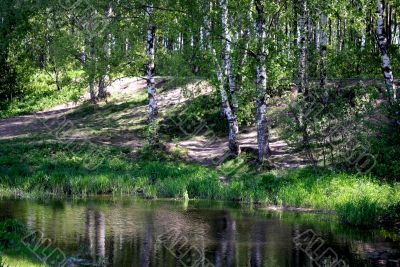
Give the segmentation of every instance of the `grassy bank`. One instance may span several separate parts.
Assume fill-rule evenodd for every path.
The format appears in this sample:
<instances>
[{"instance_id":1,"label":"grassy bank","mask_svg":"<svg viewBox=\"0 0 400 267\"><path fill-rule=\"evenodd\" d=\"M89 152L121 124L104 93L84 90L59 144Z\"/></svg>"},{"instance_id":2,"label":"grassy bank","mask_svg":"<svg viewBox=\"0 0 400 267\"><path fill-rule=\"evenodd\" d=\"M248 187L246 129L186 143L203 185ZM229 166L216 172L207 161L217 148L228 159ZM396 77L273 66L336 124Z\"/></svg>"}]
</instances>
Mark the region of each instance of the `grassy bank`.
<instances>
[{"instance_id":1,"label":"grassy bank","mask_svg":"<svg viewBox=\"0 0 400 267\"><path fill-rule=\"evenodd\" d=\"M24 139L0 142L0 194L4 196L11 195L26 197L37 197L45 195L51 195L56 197L69 195L80 196L99 194L117 194L140 195L147 198L192 198L244 201L261 203L267 205L293 206L335 211L342 221L356 225L371 225L381 222L398 220L397 216L400 205L400 185L379 182L372 177L333 172L326 170L303 169L288 171L270 171L256 170L255 166L248 164L244 156L236 160L228 161L219 169L205 167L176 160L176 155L148 148L142 149L138 154L132 155L129 150L101 145L75 145L73 149L70 144L40 141L30 137L30 145Z\"/></svg>"}]
</instances>

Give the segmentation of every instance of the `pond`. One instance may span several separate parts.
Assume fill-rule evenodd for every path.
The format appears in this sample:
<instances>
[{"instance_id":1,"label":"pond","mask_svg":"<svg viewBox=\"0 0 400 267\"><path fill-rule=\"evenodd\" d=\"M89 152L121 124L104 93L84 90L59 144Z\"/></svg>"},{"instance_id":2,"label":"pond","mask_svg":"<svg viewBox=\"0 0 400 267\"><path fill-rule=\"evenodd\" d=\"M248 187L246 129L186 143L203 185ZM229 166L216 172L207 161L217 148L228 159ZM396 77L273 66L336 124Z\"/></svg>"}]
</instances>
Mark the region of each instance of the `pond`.
<instances>
[{"instance_id":1,"label":"pond","mask_svg":"<svg viewBox=\"0 0 400 267\"><path fill-rule=\"evenodd\" d=\"M46 240L52 249L59 253L58 260L65 266L257 266L400 266L400 235L382 230L362 230L340 224L333 215L290 212L268 211L262 208L238 203L201 201L147 200L132 198L95 197L83 200L0 200L0 218L16 218L37 234L38 240Z\"/></svg>"}]
</instances>

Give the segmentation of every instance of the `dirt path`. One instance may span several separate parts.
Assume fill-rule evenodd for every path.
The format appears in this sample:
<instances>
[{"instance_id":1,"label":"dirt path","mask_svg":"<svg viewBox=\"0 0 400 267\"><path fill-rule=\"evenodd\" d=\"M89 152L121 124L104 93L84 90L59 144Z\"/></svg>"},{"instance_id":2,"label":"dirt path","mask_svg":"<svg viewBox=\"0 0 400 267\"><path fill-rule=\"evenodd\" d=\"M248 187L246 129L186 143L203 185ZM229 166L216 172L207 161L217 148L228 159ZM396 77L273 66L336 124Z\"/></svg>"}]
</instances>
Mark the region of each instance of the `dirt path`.
<instances>
[{"instance_id":1,"label":"dirt path","mask_svg":"<svg viewBox=\"0 0 400 267\"><path fill-rule=\"evenodd\" d=\"M4 140L23 137L39 136L44 140L88 140L99 143L128 147L134 152L146 143L143 132L147 112L145 88L145 80L136 78L126 78L115 81L108 89L111 95L112 104L102 103L88 111L82 109L82 103L90 97L86 94L81 100L76 103L69 103L57 106L45 111L23 116L0 120L0 140ZM228 151L226 138L205 138L201 136L193 136L187 140L176 142L168 146L178 146L185 149L190 160L205 165L217 165ZM180 86L159 92L158 101L161 117L172 107L185 103L189 99L188 95L194 97L210 93L212 88L201 82L187 84L184 90ZM299 153L295 153L285 142L273 134L270 145L273 153L271 160L277 168L283 169L300 167L306 165L305 157ZM239 142L242 147L247 147L255 150L257 146L255 129L247 129L239 135ZM157 79L159 87L165 79Z\"/></svg>"},{"instance_id":2,"label":"dirt path","mask_svg":"<svg viewBox=\"0 0 400 267\"><path fill-rule=\"evenodd\" d=\"M217 138L213 140L197 137L196 137L189 140L180 142L179 145L183 147L188 151L188 155L191 160L198 162L204 165L218 165L220 161L224 159L225 156L229 155L227 147L228 147L228 141L223 138ZM270 141L270 146L272 153L271 158L270 158L276 168L281 169L290 169L307 166L308 162L304 155L298 152L294 152L285 141L281 140L273 135ZM255 129L251 128L252 129L247 129L245 133L239 133L239 144L241 148L249 148L255 152L257 149L257 133Z\"/></svg>"}]
</instances>

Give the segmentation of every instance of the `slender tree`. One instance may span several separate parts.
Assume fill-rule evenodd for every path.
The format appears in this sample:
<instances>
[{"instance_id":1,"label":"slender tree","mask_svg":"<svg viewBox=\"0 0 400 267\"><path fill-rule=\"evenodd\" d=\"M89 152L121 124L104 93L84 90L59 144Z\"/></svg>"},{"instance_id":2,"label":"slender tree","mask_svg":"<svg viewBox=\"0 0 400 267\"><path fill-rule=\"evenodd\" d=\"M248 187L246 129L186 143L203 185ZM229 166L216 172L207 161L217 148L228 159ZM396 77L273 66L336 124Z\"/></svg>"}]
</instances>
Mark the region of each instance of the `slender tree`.
<instances>
[{"instance_id":1,"label":"slender tree","mask_svg":"<svg viewBox=\"0 0 400 267\"><path fill-rule=\"evenodd\" d=\"M216 70L216 75L219 93L220 93L223 112L228 122L228 145L230 152L237 155L240 151L237 140L237 131L238 133L237 124L237 119L234 115L232 111L231 105L229 101L228 94L226 90L224 85L225 81L222 68L218 59L216 51L211 42L211 23L208 16L208 12L210 7L208 1L204 0L202 3L204 11L204 16L203 16L205 31L205 38L213 60L214 66Z\"/></svg>"},{"instance_id":2,"label":"slender tree","mask_svg":"<svg viewBox=\"0 0 400 267\"><path fill-rule=\"evenodd\" d=\"M87 31L85 33L88 53L89 53L89 78L89 87L90 99L92 103L96 103L97 101L97 97L95 87L96 73L97 63L96 46L94 32L94 16L93 12L91 12L88 19Z\"/></svg>"},{"instance_id":3,"label":"slender tree","mask_svg":"<svg viewBox=\"0 0 400 267\"><path fill-rule=\"evenodd\" d=\"M383 0L377 0L377 29L376 27L377 33L378 43L382 58L382 63L385 82L388 98L390 105L393 106L396 101L396 87L394 83L394 80L391 65L390 58L388 54L388 44L387 37L384 30L383 9Z\"/></svg>"},{"instance_id":4,"label":"slender tree","mask_svg":"<svg viewBox=\"0 0 400 267\"><path fill-rule=\"evenodd\" d=\"M261 0L255 0L255 4L257 16L256 23L256 37L258 42L257 55L257 65L256 70L257 74L256 83L256 90L257 94L256 105L257 110L256 114L257 128L258 158L259 163L263 161L265 156L269 157L269 144L268 137L269 139L268 130L266 115L267 108L266 101L267 90L266 69L266 59L265 42L266 36L264 8L263 1Z\"/></svg>"},{"instance_id":5,"label":"slender tree","mask_svg":"<svg viewBox=\"0 0 400 267\"><path fill-rule=\"evenodd\" d=\"M107 4L105 12L105 18L107 22L107 27L104 32L104 38L103 36L104 44L104 60L107 62L104 62L105 67L104 65L99 81L98 92L98 96L101 100L102 99L106 98L107 94L107 93L106 89L109 82L110 77L110 65L109 61L111 60L112 35L109 28L111 23L111 18L113 14L113 10L112 3L111 1Z\"/></svg>"},{"instance_id":6,"label":"slender tree","mask_svg":"<svg viewBox=\"0 0 400 267\"><path fill-rule=\"evenodd\" d=\"M231 111L230 118L227 117L229 124L230 131L229 138L229 147L230 151L236 155L240 154L240 149L237 140L239 129L237 120L237 116L238 102L236 94L236 86L232 68L231 49L231 44L232 40L228 25L228 0L220 0L221 12L221 23L223 31L222 45L223 49L223 70L227 80L229 88L231 99Z\"/></svg>"},{"instance_id":7,"label":"slender tree","mask_svg":"<svg viewBox=\"0 0 400 267\"><path fill-rule=\"evenodd\" d=\"M307 75L306 72L307 55L306 32L307 27L306 23L307 5L306 0L300 0L299 5L300 3L300 12L298 20L298 34L299 34L298 38L299 44L298 43L299 51L299 75L298 88L299 92L303 92L306 96L308 92L307 80L306 82Z\"/></svg>"},{"instance_id":8,"label":"slender tree","mask_svg":"<svg viewBox=\"0 0 400 267\"><path fill-rule=\"evenodd\" d=\"M146 50L148 63L147 61L146 72L147 88L149 104L148 105L148 121L150 130L149 143L154 144L158 142L158 132L157 125L158 108L156 95L155 80L155 43L155 36L156 28L153 21L153 4L149 4L146 8L147 18L147 46Z\"/></svg>"},{"instance_id":9,"label":"slender tree","mask_svg":"<svg viewBox=\"0 0 400 267\"><path fill-rule=\"evenodd\" d=\"M327 50L328 40L326 31L328 20L328 19L324 12L322 12L320 16L320 29L319 27L320 33L319 39L320 59L320 85L322 92L323 103L326 104L328 103L328 99L329 95L326 86L326 73L327 75L326 66L326 62Z\"/></svg>"}]
</instances>

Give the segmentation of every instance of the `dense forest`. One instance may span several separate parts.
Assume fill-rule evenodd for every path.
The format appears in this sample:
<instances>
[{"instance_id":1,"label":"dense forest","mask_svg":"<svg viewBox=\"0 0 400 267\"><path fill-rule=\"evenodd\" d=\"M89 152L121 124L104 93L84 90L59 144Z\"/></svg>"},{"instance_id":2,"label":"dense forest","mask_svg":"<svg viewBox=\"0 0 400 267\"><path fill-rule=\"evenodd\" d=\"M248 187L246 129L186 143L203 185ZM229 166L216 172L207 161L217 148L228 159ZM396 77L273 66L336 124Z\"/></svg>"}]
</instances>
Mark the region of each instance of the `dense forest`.
<instances>
[{"instance_id":1,"label":"dense forest","mask_svg":"<svg viewBox=\"0 0 400 267\"><path fill-rule=\"evenodd\" d=\"M27 207L14 199L50 199L107 195L139 196L145 199L170 198L187 201L199 199L236 201L271 209L333 213L338 223L321 223L327 228L334 226L336 232L344 231L339 224L355 227L382 227L398 232L393 235L385 233L385 239L399 240L400 204L400 0L392 0L138 0L0 0L0 208L4 197L17 207ZM6 261L15 260L9 252L22 234L10 233L10 228L26 234L24 222L1 221L14 212L0 210L0 267L4 266L1 251L5 251ZM231 245L229 240L236 232L235 221L250 225L253 239L264 238L266 224L246 222L240 214L230 217L236 210L224 211L222 224L226 235L216 253ZM95 228L102 256L106 256L106 228L109 224L102 210L104 203L97 200L98 210L86 209L87 235ZM139 217L130 220L144 221L144 247L134 260L142 260L151 241L153 219L164 209L155 215L141 209ZM200 224L195 214L188 217L165 212L163 216L170 217L189 233L192 221ZM240 262L251 262L250 266L258 266L259 250L249 247L251 260L242 255ZM294 226L289 238L299 234L299 226ZM277 227L279 233L286 236L289 230ZM211 229L202 222L200 229ZM152 205L144 200L137 205ZM219 216L216 212L211 218L217 221ZM73 204L79 213L81 204ZM129 228L124 228L125 234L130 235Z\"/></svg>"}]
</instances>

